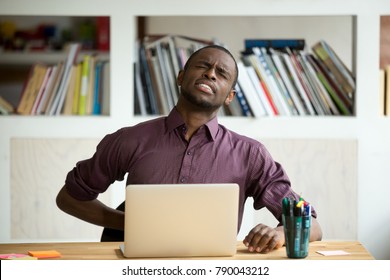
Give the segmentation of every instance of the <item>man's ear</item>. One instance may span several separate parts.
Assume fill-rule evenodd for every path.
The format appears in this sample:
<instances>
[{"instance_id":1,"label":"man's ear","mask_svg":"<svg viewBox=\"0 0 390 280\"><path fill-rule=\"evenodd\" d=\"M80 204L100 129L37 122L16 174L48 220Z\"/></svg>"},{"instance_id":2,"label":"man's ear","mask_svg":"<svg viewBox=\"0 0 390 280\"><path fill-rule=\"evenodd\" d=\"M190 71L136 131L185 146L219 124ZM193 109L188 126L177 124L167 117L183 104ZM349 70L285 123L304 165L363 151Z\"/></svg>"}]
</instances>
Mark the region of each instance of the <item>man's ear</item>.
<instances>
[{"instance_id":1,"label":"man's ear","mask_svg":"<svg viewBox=\"0 0 390 280\"><path fill-rule=\"evenodd\" d=\"M226 99L225 100L225 105L227 105L227 106L231 103L234 98L236 94L236 91L233 89L231 89Z\"/></svg>"},{"instance_id":2,"label":"man's ear","mask_svg":"<svg viewBox=\"0 0 390 280\"><path fill-rule=\"evenodd\" d=\"M176 80L177 86L181 86L181 85L183 78L184 72L185 71L181 70L179 72Z\"/></svg>"}]
</instances>

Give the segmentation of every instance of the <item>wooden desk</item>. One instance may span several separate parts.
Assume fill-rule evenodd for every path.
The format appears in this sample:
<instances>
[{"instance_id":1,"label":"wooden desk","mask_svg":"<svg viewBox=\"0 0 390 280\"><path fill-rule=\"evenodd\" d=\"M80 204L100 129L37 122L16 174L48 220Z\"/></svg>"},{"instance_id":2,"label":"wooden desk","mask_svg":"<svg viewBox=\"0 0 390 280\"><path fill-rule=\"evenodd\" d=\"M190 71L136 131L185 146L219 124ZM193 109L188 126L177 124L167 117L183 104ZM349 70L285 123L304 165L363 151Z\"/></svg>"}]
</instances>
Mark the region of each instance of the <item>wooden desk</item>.
<instances>
[{"instance_id":1,"label":"wooden desk","mask_svg":"<svg viewBox=\"0 0 390 280\"><path fill-rule=\"evenodd\" d=\"M124 259L124 258L119 248L120 242L73 242L71 243L29 243L19 244L15 243L5 244L0 244L0 254L15 253L27 254L28 251L39 250L56 250L61 253L62 257L55 259L68 260L105 260ZM309 256L304 259L315 260L371 260L375 258L364 248L360 242L356 241L318 241L316 242L311 242L309 248ZM205 258L197 257L192 259L245 260L287 260L285 246L267 254L250 253L240 240L237 245L237 254L231 257L218 257L214 258L210 257ZM315 252L319 250L342 250L350 253L350 255L336 256L324 256ZM184 259L182 258L173 258L176 259Z\"/></svg>"}]
</instances>

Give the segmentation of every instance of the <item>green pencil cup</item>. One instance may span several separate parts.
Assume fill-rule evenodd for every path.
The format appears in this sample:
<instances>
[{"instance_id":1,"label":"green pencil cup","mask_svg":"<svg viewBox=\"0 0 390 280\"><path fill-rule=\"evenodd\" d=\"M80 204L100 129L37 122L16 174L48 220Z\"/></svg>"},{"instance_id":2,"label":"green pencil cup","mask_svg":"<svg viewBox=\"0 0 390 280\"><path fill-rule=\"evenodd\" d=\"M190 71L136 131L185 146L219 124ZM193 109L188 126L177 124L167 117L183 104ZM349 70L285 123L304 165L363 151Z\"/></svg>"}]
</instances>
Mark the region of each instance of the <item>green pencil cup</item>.
<instances>
[{"instance_id":1,"label":"green pencil cup","mask_svg":"<svg viewBox=\"0 0 390 280\"><path fill-rule=\"evenodd\" d=\"M311 215L305 216L287 216L283 214L282 219L283 219L285 240L287 257L290 258L303 258L307 257L308 253L309 243L310 237L311 219Z\"/></svg>"}]
</instances>

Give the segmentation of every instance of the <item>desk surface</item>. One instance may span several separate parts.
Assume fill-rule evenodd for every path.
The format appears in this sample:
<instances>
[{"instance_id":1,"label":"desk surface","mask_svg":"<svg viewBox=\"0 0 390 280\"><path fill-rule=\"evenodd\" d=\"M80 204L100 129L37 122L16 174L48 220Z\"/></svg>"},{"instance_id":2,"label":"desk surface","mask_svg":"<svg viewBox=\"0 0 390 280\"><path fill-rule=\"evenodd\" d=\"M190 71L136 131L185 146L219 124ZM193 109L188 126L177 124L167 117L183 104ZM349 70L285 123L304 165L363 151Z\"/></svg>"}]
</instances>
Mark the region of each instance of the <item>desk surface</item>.
<instances>
[{"instance_id":1,"label":"desk surface","mask_svg":"<svg viewBox=\"0 0 390 280\"><path fill-rule=\"evenodd\" d=\"M9 254L14 253L27 254L28 251L55 250L61 253L61 257L55 259L72 260L103 260L124 259L119 246L122 242L72 242L70 243L18 243L0 244L0 254ZM304 259L317 260L365 260L374 259L370 253L364 248L360 242L356 241L319 241L315 242L311 242L309 248L309 256ZM285 247L273 251L267 254L250 253L240 240L237 244L237 254L231 257L209 257L205 258L199 257L188 259L216 259L221 260L225 259L242 260L287 260ZM343 255L323 256L316 251L333 251L340 250L350 253L349 255ZM176 259L183 259L181 258L173 258Z\"/></svg>"}]
</instances>

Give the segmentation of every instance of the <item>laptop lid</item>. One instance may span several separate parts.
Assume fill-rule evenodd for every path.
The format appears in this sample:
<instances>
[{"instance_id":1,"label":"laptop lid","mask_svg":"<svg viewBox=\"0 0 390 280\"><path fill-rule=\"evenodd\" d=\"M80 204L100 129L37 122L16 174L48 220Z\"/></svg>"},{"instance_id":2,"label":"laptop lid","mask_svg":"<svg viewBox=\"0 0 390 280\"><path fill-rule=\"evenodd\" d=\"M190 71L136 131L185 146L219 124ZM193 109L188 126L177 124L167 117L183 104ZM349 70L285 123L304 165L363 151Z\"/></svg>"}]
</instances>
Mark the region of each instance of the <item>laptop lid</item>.
<instances>
[{"instance_id":1,"label":"laptop lid","mask_svg":"<svg viewBox=\"0 0 390 280\"><path fill-rule=\"evenodd\" d=\"M236 253L239 188L237 184L157 184L155 185L127 185L126 190L125 215L125 236L122 250L125 257L184 257L207 256L231 256Z\"/></svg>"}]
</instances>

